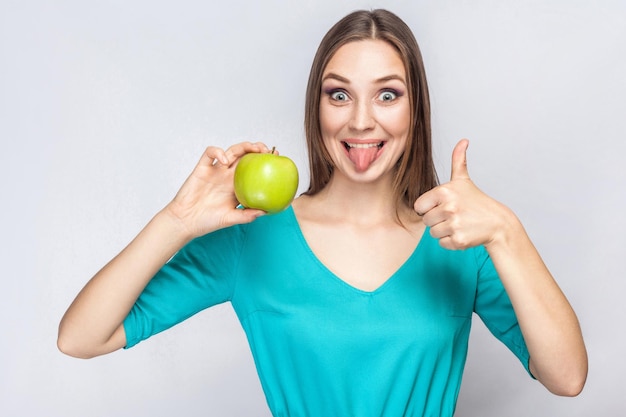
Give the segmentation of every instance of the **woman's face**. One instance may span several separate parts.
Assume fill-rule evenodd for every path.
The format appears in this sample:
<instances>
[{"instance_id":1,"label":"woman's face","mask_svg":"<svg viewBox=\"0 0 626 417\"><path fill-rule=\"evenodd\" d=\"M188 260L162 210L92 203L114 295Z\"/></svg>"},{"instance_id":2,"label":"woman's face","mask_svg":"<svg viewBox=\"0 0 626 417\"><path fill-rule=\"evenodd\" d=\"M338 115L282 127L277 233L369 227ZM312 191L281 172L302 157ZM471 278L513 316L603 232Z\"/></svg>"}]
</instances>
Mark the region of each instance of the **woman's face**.
<instances>
[{"instance_id":1,"label":"woman's face","mask_svg":"<svg viewBox=\"0 0 626 417\"><path fill-rule=\"evenodd\" d=\"M334 175L342 174L360 182L374 181L392 173L400 157L404 151L410 128L410 106L405 69L399 54L389 43L379 40L366 40L347 43L338 49L325 68L322 78L320 109L320 123L323 141L335 167Z\"/></svg>"}]
</instances>

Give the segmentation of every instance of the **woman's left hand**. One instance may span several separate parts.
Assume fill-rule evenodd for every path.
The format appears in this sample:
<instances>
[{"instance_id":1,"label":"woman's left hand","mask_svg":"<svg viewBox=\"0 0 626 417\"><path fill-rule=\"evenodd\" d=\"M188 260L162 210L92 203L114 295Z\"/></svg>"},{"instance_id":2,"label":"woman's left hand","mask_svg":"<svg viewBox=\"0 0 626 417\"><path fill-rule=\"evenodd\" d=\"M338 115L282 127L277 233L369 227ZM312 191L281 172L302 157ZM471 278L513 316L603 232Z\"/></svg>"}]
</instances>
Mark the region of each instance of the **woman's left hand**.
<instances>
[{"instance_id":1,"label":"woman's left hand","mask_svg":"<svg viewBox=\"0 0 626 417\"><path fill-rule=\"evenodd\" d=\"M480 191L470 179L467 168L466 155L468 142L465 138L457 144L452 154L452 170L450 182L434 188L418 198L413 208L423 215L423 221L430 229L431 235L439 240L442 247L449 249L461 249L481 245L485 246L512 303L530 356L528 370L552 392L559 395L574 396L579 394L585 383L588 366L586 350L577 318L568 301L558 286L517 218L512 211Z\"/></svg>"},{"instance_id":2,"label":"woman's left hand","mask_svg":"<svg viewBox=\"0 0 626 417\"><path fill-rule=\"evenodd\" d=\"M488 196L476 187L470 178L467 167L466 154L469 142L466 138L457 143L453 151L451 177L449 182L436 187L420 196L414 204L415 211L423 217L423 222L430 227L430 234L439 240L441 246L448 249L462 249L482 245L486 246L498 239L504 225L513 215L508 208Z\"/></svg>"}]
</instances>

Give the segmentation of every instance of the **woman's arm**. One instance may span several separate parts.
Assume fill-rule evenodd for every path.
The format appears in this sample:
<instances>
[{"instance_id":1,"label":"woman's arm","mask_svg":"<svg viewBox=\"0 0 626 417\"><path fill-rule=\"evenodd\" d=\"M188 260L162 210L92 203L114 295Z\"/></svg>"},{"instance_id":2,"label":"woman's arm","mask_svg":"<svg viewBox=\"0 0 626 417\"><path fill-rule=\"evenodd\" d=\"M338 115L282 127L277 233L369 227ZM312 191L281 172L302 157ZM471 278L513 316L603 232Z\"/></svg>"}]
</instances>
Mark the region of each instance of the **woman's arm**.
<instances>
[{"instance_id":1,"label":"woman's arm","mask_svg":"<svg viewBox=\"0 0 626 417\"><path fill-rule=\"evenodd\" d=\"M262 144L242 143L231 147L226 151L213 147L208 147L199 162L174 199L149 222L136 238L90 280L77 296L61 320L57 342L60 351L75 357L88 358L114 351L126 345L126 338L122 323L145 287L158 270L179 250L193 238L233 224L251 222L264 212L257 210L236 210L237 203L233 190L233 178L234 168L239 158L249 152L267 152L267 147Z\"/></svg>"},{"instance_id":2,"label":"woman's arm","mask_svg":"<svg viewBox=\"0 0 626 417\"><path fill-rule=\"evenodd\" d=\"M547 389L557 395L572 396L578 395L583 388L587 374L587 355L580 327L573 309L553 278L516 216L508 210L504 210L501 218L505 220L500 229L500 233L486 247L514 308L523 335L530 354L530 371Z\"/></svg>"},{"instance_id":3,"label":"woman's arm","mask_svg":"<svg viewBox=\"0 0 626 417\"><path fill-rule=\"evenodd\" d=\"M125 346L126 340L122 323L144 288L157 271L190 239L189 235L168 210L163 210L155 216L130 244L96 274L79 293L63 317L59 326L58 347L62 352L75 357L88 358L111 352Z\"/></svg>"},{"instance_id":4,"label":"woman's arm","mask_svg":"<svg viewBox=\"0 0 626 417\"><path fill-rule=\"evenodd\" d=\"M587 376L587 354L578 320L572 308L545 265L517 217L506 207L482 193L472 182L467 171L466 160L467 140L462 140L454 149L452 161L452 173L450 182L425 193L415 202L414 209L423 216L424 223L431 227L431 234L439 240L441 245L449 249L461 249L481 245L485 246L494 264L513 306L530 355L530 372L552 392L559 395L575 396L582 390Z\"/></svg>"}]
</instances>

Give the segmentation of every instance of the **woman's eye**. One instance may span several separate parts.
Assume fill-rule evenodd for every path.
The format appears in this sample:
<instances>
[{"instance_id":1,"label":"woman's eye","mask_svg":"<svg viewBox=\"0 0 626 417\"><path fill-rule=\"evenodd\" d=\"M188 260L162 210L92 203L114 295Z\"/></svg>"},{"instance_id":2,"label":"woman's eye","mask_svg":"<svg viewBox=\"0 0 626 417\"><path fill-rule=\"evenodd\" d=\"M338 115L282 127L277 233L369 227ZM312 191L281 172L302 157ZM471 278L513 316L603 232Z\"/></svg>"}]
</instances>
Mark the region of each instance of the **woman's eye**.
<instances>
[{"instance_id":1,"label":"woman's eye","mask_svg":"<svg viewBox=\"0 0 626 417\"><path fill-rule=\"evenodd\" d=\"M388 91L383 91L379 96L379 100L386 102L395 100L398 96L398 94L397 93L393 91L387 90Z\"/></svg>"},{"instance_id":2,"label":"woman's eye","mask_svg":"<svg viewBox=\"0 0 626 417\"><path fill-rule=\"evenodd\" d=\"M346 101L348 98L347 94L343 91L333 91L335 92L331 92L330 95L331 99L335 100L336 101Z\"/></svg>"}]
</instances>

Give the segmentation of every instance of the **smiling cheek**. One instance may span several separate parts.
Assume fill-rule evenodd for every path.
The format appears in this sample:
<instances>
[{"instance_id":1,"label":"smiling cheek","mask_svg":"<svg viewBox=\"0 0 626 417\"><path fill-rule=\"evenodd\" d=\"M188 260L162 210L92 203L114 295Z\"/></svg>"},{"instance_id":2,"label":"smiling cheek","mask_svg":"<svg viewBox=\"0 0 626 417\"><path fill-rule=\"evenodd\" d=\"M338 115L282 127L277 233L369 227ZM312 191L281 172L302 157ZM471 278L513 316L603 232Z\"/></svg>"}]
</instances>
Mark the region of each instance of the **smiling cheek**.
<instances>
[{"instance_id":1,"label":"smiling cheek","mask_svg":"<svg viewBox=\"0 0 626 417\"><path fill-rule=\"evenodd\" d=\"M346 152L344 147L340 140L342 130L349 120L343 115L341 110L336 108L330 109L325 109L323 105L320 109L320 128L324 145L331 156L334 160L338 152L342 153Z\"/></svg>"},{"instance_id":2,"label":"smiling cheek","mask_svg":"<svg viewBox=\"0 0 626 417\"><path fill-rule=\"evenodd\" d=\"M405 137L408 135L410 120L410 113L408 109L403 106L392 109L386 109L382 112L377 119L380 125L387 133L396 138Z\"/></svg>"},{"instance_id":3,"label":"smiling cheek","mask_svg":"<svg viewBox=\"0 0 626 417\"><path fill-rule=\"evenodd\" d=\"M320 109L320 123L321 131L324 137L331 136L339 133L342 127L346 125L349 121L348 116L342 109L332 108L332 109L327 106L322 105Z\"/></svg>"},{"instance_id":4,"label":"smiling cheek","mask_svg":"<svg viewBox=\"0 0 626 417\"><path fill-rule=\"evenodd\" d=\"M384 117L380 116L378 120L381 128L387 133L392 140L386 144L386 154L385 158L391 163L395 164L405 150L408 139L410 128L410 110L407 108L402 108L400 107L393 109L385 109L386 110Z\"/></svg>"}]
</instances>

